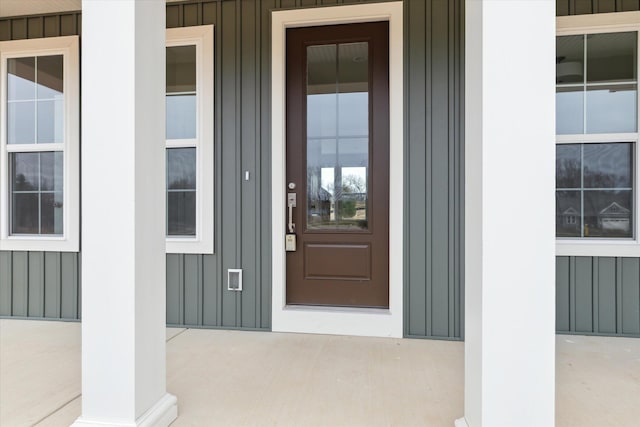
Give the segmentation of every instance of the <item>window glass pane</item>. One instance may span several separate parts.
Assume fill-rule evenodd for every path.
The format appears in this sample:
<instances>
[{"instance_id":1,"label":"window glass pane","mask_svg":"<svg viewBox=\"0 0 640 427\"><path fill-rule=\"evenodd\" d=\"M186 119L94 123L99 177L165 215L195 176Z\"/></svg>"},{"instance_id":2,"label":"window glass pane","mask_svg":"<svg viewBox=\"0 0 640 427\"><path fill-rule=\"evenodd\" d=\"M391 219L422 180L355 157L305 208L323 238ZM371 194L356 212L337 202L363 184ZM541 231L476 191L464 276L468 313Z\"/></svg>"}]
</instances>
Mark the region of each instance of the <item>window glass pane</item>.
<instances>
[{"instance_id":1,"label":"window glass pane","mask_svg":"<svg viewBox=\"0 0 640 427\"><path fill-rule=\"evenodd\" d=\"M556 188L581 188L581 144L562 144L556 146Z\"/></svg>"},{"instance_id":2,"label":"window glass pane","mask_svg":"<svg viewBox=\"0 0 640 427\"><path fill-rule=\"evenodd\" d=\"M196 138L196 95L168 95L166 98L166 139L192 139Z\"/></svg>"},{"instance_id":3,"label":"window glass pane","mask_svg":"<svg viewBox=\"0 0 640 427\"><path fill-rule=\"evenodd\" d=\"M587 42L587 82L602 82L635 81L637 77L637 32L623 32L619 33L597 34L590 34L586 36Z\"/></svg>"},{"instance_id":4,"label":"window glass pane","mask_svg":"<svg viewBox=\"0 0 640 427\"><path fill-rule=\"evenodd\" d=\"M592 190L584 192L584 237L632 237L633 224L632 199L632 191L628 190L618 191L605 191Z\"/></svg>"},{"instance_id":5,"label":"window glass pane","mask_svg":"<svg viewBox=\"0 0 640 427\"><path fill-rule=\"evenodd\" d=\"M167 187L169 190L184 189L196 189L196 148L173 148L167 150Z\"/></svg>"},{"instance_id":6,"label":"window glass pane","mask_svg":"<svg viewBox=\"0 0 640 427\"><path fill-rule=\"evenodd\" d=\"M37 101L37 143L58 143L63 142L63 111L64 105L62 100L55 101Z\"/></svg>"},{"instance_id":7,"label":"window glass pane","mask_svg":"<svg viewBox=\"0 0 640 427\"><path fill-rule=\"evenodd\" d=\"M11 187L15 192L34 191L39 191L39 167L40 169L39 162L40 153L15 153L11 155Z\"/></svg>"},{"instance_id":8,"label":"window glass pane","mask_svg":"<svg viewBox=\"0 0 640 427\"><path fill-rule=\"evenodd\" d=\"M167 204L168 202L167 234L170 236L195 236L196 232L196 195L195 191L173 191L168 193Z\"/></svg>"},{"instance_id":9,"label":"window glass pane","mask_svg":"<svg viewBox=\"0 0 640 427\"><path fill-rule=\"evenodd\" d=\"M584 144L584 188L632 188L633 152L633 145L630 143L611 143L607 144Z\"/></svg>"},{"instance_id":10,"label":"window glass pane","mask_svg":"<svg viewBox=\"0 0 640 427\"><path fill-rule=\"evenodd\" d=\"M37 57L37 99L61 99L63 96L63 55L55 55L53 56L43 56Z\"/></svg>"},{"instance_id":11,"label":"window glass pane","mask_svg":"<svg viewBox=\"0 0 640 427\"><path fill-rule=\"evenodd\" d=\"M35 57L29 57L27 58L12 58L7 60L8 72L7 80L8 98L9 101L20 100L31 100L35 99Z\"/></svg>"},{"instance_id":12,"label":"window glass pane","mask_svg":"<svg viewBox=\"0 0 640 427\"><path fill-rule=\"evenodd\" d=\"M582 134L584 131L584 89L582 85L578 87L563 87L557 88L556 95L556 134Z\"/></svg>"},{"instance_id":13,"label":"window glass pane","mask_svg":"<svg viewBox=\"0 0 640 427\"><path fill-rule=\"evenodd\" d=\"M587 91L587 133L605 133L636 132L637 128L637 85L623 85L601 86L589 87Z\"/></svg>"},{"instance_id":14,"label":"window glass pane","mask_svg":"<svg viewBox=\"0 0 640 427\"><path fill-rule=\"evenodd\" d=\"M575 36L569 36L557 37L556 42L556 82L560 84L567 83L583 83L584 64L583 60L584 56L584 35L577 35Z\"/></svg>"},{"instance_id":15,"label":"window glass pane","mask_svg":"<svg viewBox=\"0 0 640 427\"><path fill-rule=\"evenodd\" d=\"M196 45L191 45L187 46L166 47L166 92L171 93L196 92Z\"/></svg>"},{"instance_id":16,"label":"window glass pane","mask_svg":"<svg viewBox=\"0 0 640 427\"><path fill-rule=\"evenodd\" d=\"M581 237L581 191L556 191L556 237Z\"/></svg>"},{"instance_id":17,"label":"window glass pane","mask_svg":"<svg viewBox=\"0 0 640 427\"><path fill-rule=\"evenodd\" d=\"M39 193L14 193L12 196L11 234L39 234Z\"/></svg>"},{"instance_id":18,"label":"window glass pane","mask_svg":"<svg viewBox=\"0 0 640 427\"><path fill-rule=\"evenodd\" d=\"M40 154L40 189L43 191L57 191L61 192L63 189L63 152L44 152Z\"/></svg>"},{"instance_id":19,"label":"window glass pane","mask_svg":"<svg viewBox=\"0 0 640 427\"><path fill-rule=\"evenodd\" d=\"M167 150L167 234L170 236L195 236L196 232L196 148L173 148Z\"/></svg>"},{"instance_id":20,"label":"window glass pane","mask_svg":"<svg viewBox=\"0 0 640 427\"><path fill-rule=\"evenodd\" d=\"M63 152L37 152L35 153L11 153L10 157L11 203L11 234L46 234L59 235L63 234Z\"/></svg>"},{"instance_id":21,"label":"window glass pane","mask_svg":"<svg viewBox=\"0 0 640 427\"><path fill-rule=\"evenodd\" d=\"M16 102L9 102L7 106L7 144L31 144L35 143L35 101L20 101Z\"/></svg>"},{"instance_id":22,"label":"window glass pane","mask_svg":"<svg viewBox=\"0 0 640 427\"><path fill-rule=\"evenodd\" d=\"M60 235L63 231L63 213L62 192L57 192L53 193L41 193L41 234L49 234Z\"/></svg>"},{"instance_id":23,"label":"window glass pane","mask_svg":"<svg viewBox=\"0 0 640 427\"><path fill-rule=\"evenodd\" d=\"M196 45L178 46L166 48L166 131L166 139L193 139L197 137L197 121Z\"/></svg>"}]
</instances>

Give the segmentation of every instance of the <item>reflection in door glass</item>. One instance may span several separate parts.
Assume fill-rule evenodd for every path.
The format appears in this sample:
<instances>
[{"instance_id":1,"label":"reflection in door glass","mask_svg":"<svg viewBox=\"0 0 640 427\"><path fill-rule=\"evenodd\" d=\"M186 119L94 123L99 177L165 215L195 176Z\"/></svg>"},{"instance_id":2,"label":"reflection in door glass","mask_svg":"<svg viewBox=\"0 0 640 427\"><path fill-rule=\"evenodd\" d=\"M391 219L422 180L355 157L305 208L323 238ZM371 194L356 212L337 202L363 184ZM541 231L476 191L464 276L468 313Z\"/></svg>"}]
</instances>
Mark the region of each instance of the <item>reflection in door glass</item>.
<instances>
[{"instance_id":1,"label":"reflection in door glass","mask_svg":"<svg viewBox=\"0 0 640 427\"><path fill-rule=\"evenodd\" d=\"M369 85L368 42L308 46L307 51L307 186L308 201L307 228L320 230L355 230L368 229L369 136Z\"/></svg>"}]
</instances>

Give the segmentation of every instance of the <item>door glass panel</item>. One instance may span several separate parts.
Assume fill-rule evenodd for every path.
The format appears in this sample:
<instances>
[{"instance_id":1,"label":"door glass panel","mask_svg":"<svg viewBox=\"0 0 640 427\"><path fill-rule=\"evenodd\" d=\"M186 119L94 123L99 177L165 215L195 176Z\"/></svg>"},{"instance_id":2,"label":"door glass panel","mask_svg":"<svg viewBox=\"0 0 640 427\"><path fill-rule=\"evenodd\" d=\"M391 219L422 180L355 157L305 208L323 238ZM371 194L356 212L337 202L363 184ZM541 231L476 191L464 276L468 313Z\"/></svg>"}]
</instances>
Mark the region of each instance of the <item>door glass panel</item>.
<instances>
[{"instance_id":1,"label":"door glass panel","mask_svg":"<svg viewBox=\"0 0 640 427\"><path fill-rule=\"evenodd\" d=\"M369 134L369 75L368 42L307 46L307 194L308 198L307 215L307 228L313 230L357 230L368 229Z\"/></svg>"}]
</instances>

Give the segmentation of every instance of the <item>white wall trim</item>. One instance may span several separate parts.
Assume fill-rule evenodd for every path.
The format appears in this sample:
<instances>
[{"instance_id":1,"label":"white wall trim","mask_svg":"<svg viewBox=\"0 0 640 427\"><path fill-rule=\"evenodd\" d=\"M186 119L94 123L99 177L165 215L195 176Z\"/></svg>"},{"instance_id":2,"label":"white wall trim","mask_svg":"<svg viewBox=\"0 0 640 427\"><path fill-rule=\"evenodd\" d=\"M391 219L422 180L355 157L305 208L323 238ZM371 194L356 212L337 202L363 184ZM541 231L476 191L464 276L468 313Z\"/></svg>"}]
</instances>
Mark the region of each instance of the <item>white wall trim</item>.
<instances>
[{"instance_id":1,"label":"white wall trim","mask_svg":"<svg viewBox=\"0 0 640 427\"><path fill-rule=\"evenodd\" d=\"M166 47L176 46L196 45L197 119L197 134L194 140L166 140L166 147L195 147L197 152L196 161L196 236L188 237L168 236L166 240L166 253L214 254L214 170L215 166L214 151L214 104L215 100L214 91L214 25L208 25L166 29Z\"/></svg>"},{"instance_id":2,"label":"white wall trim","mask_svg":"<svg viewBox=\"0 0 640 427\"><path fill-rule=\"evenodd\" d=\"M56 37L0 42L0 170L2 174L0 178L0 250L79 252L80 211L80 174L79 170L80 158L80 123L79 36L74 36ZM64 129L63 142L50 144L25 144L7 145L7 111L6 64L8 58L35 56L42 55L63 55ZM11 236L9 230L9 175L7 171L9 152L24 152L63 151L63 236L47 235L19 235Z\"/></svg>"},{"instance_id":3,"label":"white wall trim","mask_svg":"<svg viewBox=\"0 0 640 427\"><path fill-rule=\"evenodd\" d=\"M557 35L584 34L614 31L637 30L640 22L640 11L632 11L628 12L624 12L604 13L556 17L556 31Z\"/></svg>"},{"instance_id":4,"label":"white wall trim","mask_svg":"<svg viewBox=\"0 0 640 427\"><path fill-rule=\"evenodd\" d=\"M404 122L403 91L403 2L388 2L278 11L272 12L272 325L272 331L371 336L403 337L403 199L404 195L403 174L403 128ZM285 225L285 96L285 34L287 28L348 23L382 21L389 20L390 74L390 183L389 240L390 257L389 262L389 309L357 309L286 306L286 263L284 247Z\"/></svg>"}]
</instances>

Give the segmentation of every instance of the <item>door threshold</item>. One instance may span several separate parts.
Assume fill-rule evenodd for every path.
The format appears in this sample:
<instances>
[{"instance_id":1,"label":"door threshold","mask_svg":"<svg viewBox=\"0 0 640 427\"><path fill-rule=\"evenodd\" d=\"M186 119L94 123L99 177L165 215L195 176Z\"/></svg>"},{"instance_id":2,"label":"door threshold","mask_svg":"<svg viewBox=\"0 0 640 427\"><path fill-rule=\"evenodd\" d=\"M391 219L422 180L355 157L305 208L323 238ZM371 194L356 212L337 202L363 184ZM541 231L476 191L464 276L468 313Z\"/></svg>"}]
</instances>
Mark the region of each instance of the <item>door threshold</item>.
<instances>
[{"instance_id":1,"label":"door threshold","mask_svg":"<svg viewBox=\"0 0 640 427\"><path fill-rule=\"evenodd\" d=\"M310 311L318 312L337 313L343 312L344 313L363 314L390 315L390 308L361 307L333 306L310 305L298 304L294 305L285 305L282 310L291 311L299 311L303 312Z\"/></svg>"},{"instance_id":2,"label":"door threshold","mask_svg":"<svg viewBox=\"0 0 640 427\"><path fill-rule=\"evenodd\" d=\"M278 310L274 310L272 322L272 331L277 332L302 333L354 336L383 337L389 337L402 338L402 314L387 308L369 308L301 305L284 305Z\"/></svg>"}]
</instances>

